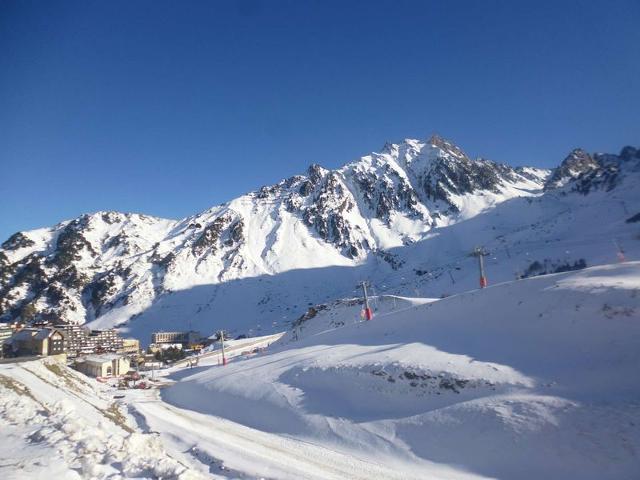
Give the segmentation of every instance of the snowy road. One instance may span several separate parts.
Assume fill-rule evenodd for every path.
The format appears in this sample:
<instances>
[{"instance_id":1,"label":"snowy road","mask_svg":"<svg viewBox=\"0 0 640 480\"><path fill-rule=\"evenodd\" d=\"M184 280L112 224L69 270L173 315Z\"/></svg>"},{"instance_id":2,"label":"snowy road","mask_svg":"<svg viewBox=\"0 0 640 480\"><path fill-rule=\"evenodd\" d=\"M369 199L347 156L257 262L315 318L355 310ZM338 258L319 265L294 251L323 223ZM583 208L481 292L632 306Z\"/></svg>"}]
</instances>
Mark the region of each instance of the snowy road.
<instances>
[{"instance_id":1,"label":"snowy road","mask_svg":"<svg viewBox=\"0 0 640 480\"><path fill-rule=\"evenodd\" d=\"M238 472L243 472L250 478L305 479L340 479L369 480L374 478L395 479L424 479L425 471L418 466L403 464L398 468L381 465L311 443L253 429L225 419L178 408L157 399L157 391L147 391L148 398L134 401L132 407L143 416L150 430L159 432L166 448L182 455L195 447L198 452L205 451L211 457L224 460L225 467ZM480 478L447 469L439 476L428 475L432 478ZM433 470L437 471L440 467L433 464ZM224 471L217 470L218 475L224 475Z\"/></svg>"}]
</instances>

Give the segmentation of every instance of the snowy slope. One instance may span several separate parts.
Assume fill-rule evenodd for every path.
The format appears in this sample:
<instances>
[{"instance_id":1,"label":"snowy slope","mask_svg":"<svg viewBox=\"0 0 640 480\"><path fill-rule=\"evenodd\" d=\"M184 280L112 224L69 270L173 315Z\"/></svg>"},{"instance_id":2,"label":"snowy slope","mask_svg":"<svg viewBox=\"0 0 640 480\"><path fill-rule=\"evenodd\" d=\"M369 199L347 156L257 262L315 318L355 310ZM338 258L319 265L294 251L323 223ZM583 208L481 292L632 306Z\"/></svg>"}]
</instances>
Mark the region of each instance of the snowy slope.
<instances>
[{"instance_id":1,"label":"snowy slope","mask_svg":"<svg viewBox=\"0 0 640 480\"><path fill-rule=\"evenodd\" d=\"M404 472L424 478L459 478L473 474L483 478L560 479L570 478L599 479L634 478L640 468L640 387L636 380L640 357L640 262L629 262L505 283L435 301L386 298L373 321L360 321L352 302L337 303L320 310L306 319L297 341L290 334L276 351L223 367L202 367L195 374L179 375L177 384L163 391L163 399L174 406L197 412L204 419L218 416L269 433L300 439Z\"/></svg>"},{"instance_id":2,"label":"snowy slope","mask_svg":"<svg viewBox=\"0 0 640 480\"><path fill-rule=\"evenodd\" d=\"M635 380L640 359L640 262L630 262L509 282L437 300L386 295L372 298L378 314L371 322L360 321L358 300L335 301L312 309L295 324L299 327L265 352L245 359L235 357L226 368L205 360L195 369L174 368L170 373L175 384L159 390L121 392L47 359L0 365L0 473L3 478L158 478L387 479L572 478L597 479L633 479L640 466L640 388ZM113 393L125 393L122 405L114 402Z\"/></svg>"},{"instance_id":3,"label":"snowy slope","mask_svg":"<svg viewBox=\"0 0 640 480\"><path fill-rule=\"evenodd\" d=\"M223 327L236 333L267 333L287 327L310 306L353 296L357 282L368 278L379 293L436 297L466 290L477 283L475 260L467 256L474 246L483 245L492 253L488 260L490 281L503 281L522 274L544 273L584 259L587 266L610 262L615 256L614 239L623 245L630 258L638 258L638 224L624 221L640 211L640 199L636 192L640 179L640 153L629 146L618 155L569 156L554 172L532 168L514 168L482 159L472 160L454 144L436 136L424 141L406 139L331 172L313 164L304 175L295 176L181 220L166 220L142 215L100 211L50 228L18 233L3 243L0 252L0 319L32 319L42 318L80 323L90 322L95 328L116 326L146 342L152 330L190 327L207 333ZM543 267L530 268L537 260Z\"/></svg>"},{"instance_id":4,"label":"snowy slope","mask_svg":"<svg viewBox=\"0 0 640 480\"><path fill-rule=\"evenodd\" d=\"M2 434L0 445L0 475L4 480L45 479L72 479L160 478L187 480L207 478L167 454L157 437L141 432L125 409L110 399L113 392L107 392L107 388L55 361L42 360L11 364L0 364L0 430Z\"/></svg>"}]
</instances>

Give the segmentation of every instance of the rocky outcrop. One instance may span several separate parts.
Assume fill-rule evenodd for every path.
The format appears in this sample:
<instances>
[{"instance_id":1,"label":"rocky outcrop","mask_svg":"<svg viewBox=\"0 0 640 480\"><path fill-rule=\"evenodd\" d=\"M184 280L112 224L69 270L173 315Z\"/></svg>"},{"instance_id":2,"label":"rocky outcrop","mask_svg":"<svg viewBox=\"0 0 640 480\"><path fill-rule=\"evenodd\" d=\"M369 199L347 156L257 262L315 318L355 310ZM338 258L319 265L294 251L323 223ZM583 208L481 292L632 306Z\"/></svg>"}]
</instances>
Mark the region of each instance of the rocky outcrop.
<instances>
[{"instance_id":1,"label":"rocky outcrop","mask_svg":"<svg viewBox=\"0 0 640 480\"><path fill-rule=\"evenodd\" d=\"M365 247L361 241L355 237L353 227L347 218L347 214L355 208L355 202L337 173L332 172L323 177L312 175L309 180L316 185L320 184L312 203L308 206L300 209L304 222L310 227L325 241L334 245L341 250L343 254L351 258L357 258Z\"/></svg>"},{"instance_id":2,"label":"rocky outcrop","mask_svg":"<svg viewBox=\"0 0 640 480\"><path fill-rule=\"evenodd\" d=\"M207 250L214 255L217 251L221 235L224 229L230 224L232 220L230 216L226 215L217 218L210 224L206 226L200 235L193 244L192 250L195 256L201 255Z\"/></svg>"},{"instance_id":3,"label":"rocky outcrop","mask_svg":"<svg viewBox=\"0 0 640 480\"><path fill-rule=\"evenodd\" d=\"M546 183L544 188L548 190L561 187L584 174L600 167L599 163L588 153L581 148L577 148L572 151L562 162L559 167L555 168Z\"/></svg>"},{"instance_id":4,"label":"rocky outcrop","mask_svg":"<svg viewBox=\"0 0 640 480\"><path fill-rule=\"evenodd\" d=\"M10 237L6 241L1 244L2 248L6 250L17 250L23 248L34 246L35 242L27 237L26 235L21 232L17 232Z\"/></svg>"},{"instance_id":5,"label":"rocky outcrop","mask_svg":"<svg viewBox=\"0 0 640 480\"><path fill-rule=\"evenodd\" d=\"M564 175L561 180L552 185L559 185L564 187L565 192L571 191L586 195L595 190L611 191L621 182L625 170L640 171L640 150L634 147L625 146L618 155L610 154L599 154L589 155L579 149L573 151L555 172L551 176ZM545 187L549 189L549 181ZM563 172L556 175L559 170Z\"/></svg>"}]
</instances>

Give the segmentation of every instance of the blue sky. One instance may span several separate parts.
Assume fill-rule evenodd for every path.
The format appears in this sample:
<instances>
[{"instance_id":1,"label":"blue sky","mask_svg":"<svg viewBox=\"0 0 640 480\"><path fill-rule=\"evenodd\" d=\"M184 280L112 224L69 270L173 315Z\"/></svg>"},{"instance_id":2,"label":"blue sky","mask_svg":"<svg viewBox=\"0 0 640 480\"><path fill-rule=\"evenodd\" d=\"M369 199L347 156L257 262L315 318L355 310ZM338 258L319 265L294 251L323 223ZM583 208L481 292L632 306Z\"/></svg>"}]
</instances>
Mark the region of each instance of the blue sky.
<instances>
[{"instance_id":1,"label":"blue sky","mask_svg":"<svg viewBox=\"0 0 640 480\"><path fill-rule=\"evenodd\" d=\"M471 155L519 165L554 166L576 145L592 151L617 151L625 144L640 144L640 1L387 1L238 1L234 2L144 1L1 1L0 8L0 236L55 223L92 210L134 211L177 219L304 170L313 162L334 168L380 147L387 141L413 137L424 138L435 132L455 141Z\"/></svg>"}]
</instances>

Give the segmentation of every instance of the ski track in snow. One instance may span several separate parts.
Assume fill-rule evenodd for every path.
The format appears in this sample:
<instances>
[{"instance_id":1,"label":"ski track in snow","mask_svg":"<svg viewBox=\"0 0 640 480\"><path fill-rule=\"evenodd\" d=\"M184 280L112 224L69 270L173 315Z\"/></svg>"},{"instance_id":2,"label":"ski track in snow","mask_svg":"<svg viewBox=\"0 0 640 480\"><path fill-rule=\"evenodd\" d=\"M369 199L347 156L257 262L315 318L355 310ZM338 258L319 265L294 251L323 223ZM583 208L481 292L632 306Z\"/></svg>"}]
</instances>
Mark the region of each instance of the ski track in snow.
<instances>
[{"instance_id":1,"label":"ski track in snow","mask_svg":"<svg viewBox=\"0 0 640 480\"><path fill-rule=\"evenodd\" d=\"M218 417L196 413L174 407L164 402L158 401L137 401L134 405L154 430L171 432L170 436L180 436L181 442L198 444L198 448L224 455L226 466L260 477L287 479L339 479L368 480L373 478L398 479L424 479L424 472L416 468L394 469L326 448L312 443L258 431ZM429 478L452 478L451 475L432 473ZM454 478L479 478L472 475L467 476L458 474Z\"/></svg>"},{"instance_id":2,"label":"ski track in snow","mask_svg":"<svg viewBox=\"0 0 640 480\"><path fill-rule=\"evenodd\" d=\"M380 463L419 478L462 478L466 475L488 478L564 479L570 476L593 479L631 478L630 473L640 468L640 408L637 385L632 381L640 364L640 262L630 262L500 284L437 301L386 296L378 298L378 313L371 322L356 320L361 304L350 301L332 303L301 323L296 336L289 332L267 354L236 362L223 369L207 368L188 374L163 392L162 399L192 416L221 417L254 430L298 440L312 439L315 444L369 461L372 451ZM291 478L278 473L275 478Z\"/></svg>"}]
</instances>

